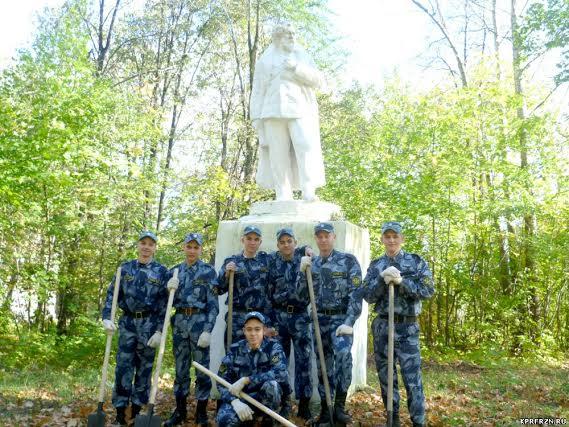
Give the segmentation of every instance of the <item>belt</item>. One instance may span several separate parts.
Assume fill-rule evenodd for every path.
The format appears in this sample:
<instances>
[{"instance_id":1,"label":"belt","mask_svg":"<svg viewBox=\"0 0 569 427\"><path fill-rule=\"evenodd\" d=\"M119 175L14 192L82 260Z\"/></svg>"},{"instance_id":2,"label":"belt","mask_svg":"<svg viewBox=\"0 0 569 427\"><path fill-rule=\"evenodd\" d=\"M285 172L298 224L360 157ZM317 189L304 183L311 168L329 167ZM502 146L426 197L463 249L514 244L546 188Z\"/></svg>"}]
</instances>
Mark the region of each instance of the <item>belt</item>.
<instances>
[{"instance_id":1,"label":"belt","mask_svg":"<svg viewBox=\"0 0 569 427\"><path fill-rule=\"evenodd\" d=\"M147 318L148 317L152 315L152 312L148 311L138 311L130 312L132 311L123 310L123 314L130 317L137 319Z\"/></svg>"},{"instance_id":2,"label":"belt","mask_svg":"<svg viewBox=\"0 0 569 427\"><path fill-rule=\"evenodd\" d=\"M176 308L176 314L183 314L189 316L196 314L203 313L203 310L199 308L191 307L179 307L181 308Z\"/></svg>"},{"instance_id":3,"label":"belt","mask_svg":"<svg viewBox=\"0 0 569 427\"><path fill-rule=\"evenodd\" d=\"M394 322L397 323L413 323L417 322L417 316L406 316L404 315L394 314ZM380 318L383 319L388 320L388 315L380 315Z\"/></svg>"},{"instance_id":4,"label":"belt","mask_svg":"<svg viewBox=\"0 0 569 427\"><path fill-rule=\"evenodd\" d=\"M323 309L318 311L318 314L330 316L333 315L338 315L342 314L342 315L346 314L346 311L342 309Z\"/></svg>"},{"instance_id":5,"label":"belt","mask_svg":"<svg viewBox=\"0 0 569 427\"><path fill-rule=\"evenodd\" d=\"M281 311L288 313L288 314L305 313L307 312L306 307L299 307L292 305L284 305L282 306L277 306L276 308Z\"/></svg>"}]
</instances>

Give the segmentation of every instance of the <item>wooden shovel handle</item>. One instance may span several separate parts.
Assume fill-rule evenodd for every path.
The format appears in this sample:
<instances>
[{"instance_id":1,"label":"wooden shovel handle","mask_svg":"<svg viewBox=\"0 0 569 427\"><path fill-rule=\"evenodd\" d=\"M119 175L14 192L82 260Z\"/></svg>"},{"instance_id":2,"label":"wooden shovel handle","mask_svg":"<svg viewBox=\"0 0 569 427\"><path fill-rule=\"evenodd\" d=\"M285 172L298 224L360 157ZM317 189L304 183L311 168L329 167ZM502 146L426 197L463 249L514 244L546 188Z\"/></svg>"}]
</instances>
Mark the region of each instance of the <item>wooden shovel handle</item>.
<instances>
[{"instance_id":1,"label":"wooden shovel handle","mask_svg":"<svg viewBox=\"0 0 569 427\"><path fill-rule=\"evenodd\" d=\"M234 271L229 271L229 279L228 302L227 324L226 347L226 351L228 351L232 343L233 316L233 306L234 284Z\"/></svg>"},{"instance_id":2,"label":"wooden shovel handle","mask_svg":"<svg viewBox=\"0 0 569 427\"><path fill-rule=\"evenodd\" d=\"M101 383L99 389L98 402L104 402L108 367L112 342L114 331L107 331L106 345L105 349L104 360L102 370L102 376ZM110 320L114 322L114 320L116 313L119 290L121 277L121 265L117 269L115 276L115 282L111 310Z\"/></svg>"},{"instance_id":3,"label":"wooden shovel handle","mask_svg":"<svg viewBox=\"0 0 569 427\"><path fill-rule=\"evenodd\" d=\"M175 293L175 289L170 289L169 294L168 301L163 325L161 338L158 355L155 368L154 373L152 380L152 384L150 396L149 401L149 405L154 405L157 392L160 373L164 352L167 335L169 324L169 317L172 306ZM174 271L174 278L177 279L178 277L178 271L177 267Z\"/></svg>"},{"instance_id":4,"label":"wooden shovel handle","mask_svg":"<svg viewBox=\"0 0 569 427\"><path fill-rule=\"evenodd\" d=\"M312 279L311 268L307 266L305 275L306 274L311 306L311 310L314 326L314 331L316 339L320 365L325 391L325 397L329 409L333 408L326 366L320 329L319 324L314 292Z\"/></svg>"}]
</instances>

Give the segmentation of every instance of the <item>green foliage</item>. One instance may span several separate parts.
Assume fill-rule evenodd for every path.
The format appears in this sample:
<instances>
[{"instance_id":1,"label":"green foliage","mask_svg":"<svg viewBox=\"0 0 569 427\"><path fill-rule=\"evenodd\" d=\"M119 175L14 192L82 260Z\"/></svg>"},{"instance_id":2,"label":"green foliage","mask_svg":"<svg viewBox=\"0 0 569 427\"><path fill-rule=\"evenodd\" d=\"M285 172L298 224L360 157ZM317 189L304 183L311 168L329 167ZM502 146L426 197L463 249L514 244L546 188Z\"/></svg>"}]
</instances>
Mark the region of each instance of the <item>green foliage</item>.
<instances>
[{"instance_id":1,"label":"green foliage","mask_svg":"<svg viewBox=\"0 0 569 427\"><path fill-rule=\"evenodd\" d=\"M160 229L158 260L169 266L181 261L180 241L189 230L205 233L204 259L214 260L218 221L243 217L252 202L273 197L253 184L257 145L248 116L250 80L256 57L269 43L268 24L286 18L298 26L300 39L330 78L344 58L331 28L326 1L229 2L147 2L139 12L128 11L121 17L102 70L90 46L89 1L71 0L60 9L43 14L33 46L21 52L15 64L0 73L0 333L6 345L0 349L0 364L10 368L81 365L85 360L102 358L104 337L97 322L108 284L119 262L134 257L134 238L142 228ZM551 112L519 119L517 109L538 100L541 90L527 84L525 97L515 95L507 78L499 82L484 62L469 71L469 88L440 87L419 94L416 87L392 79L381 91L356 85L344 91L320 95L321 132L328 184L318 192L322 199L340 204L349 220L370 230L373 257L381 253L379 225L387 218L404 221L408 250L425 255L434 271L437 293L425 306L421 320L427 352L464 355L470 353L500 357L496 349L526 356L557 357L569 348L569 289L567 284L569 236L566 124ZM529 57L539 45L537 35L547 38L546 48L566 48L566 2L532 3L521 33ZM260 22L258 44L250 45L256 24ZM527 233L525 219L533 218L534 233ZM528 153L528 166L521 167L521 153Z\"/></svg>"},{"instance_id":2,"label":"green foliage","mask_svg":"<svg viewBox=\"0 0 569 427\"><path fill-rule=\"evenodd\" d=\"M548 200L568 200L557 179L567 167L567 158L551 155L562 150L556 137L554 117L546 115L520 123L515 114L520 101L510 88L494 81L481 69L470 87L452 91L435 89L423 94L414 94L395 80L379 94L368 88L353 87L336 99L329 97L321 97L322 135L328 184L320 193L324 199L337 201L344 209L348 219L369 228L372 245L372 258L382 252L379 226L383 221L397 219L404 222L407 250L425 255L430 262L435 278L437 295L425 305L422 322L428 345L440 350L449 346L468 349L492 342L527 355L539 351L553 356L566 347L566 336L563 318L558 315L568 307L558 295L565 295L566 267L563 254L566 246L567 216L558 216L550 231L547 224L555 214L545 214L555 208ZM521 218L533 212L542 226L532 240L534 265L532 271L526 268ZM519 166L519 139L516 135L522 125L527 133L532 158L528 171ZM540 316L535 318L535 303Z\"/></svg>"},{"instance_id":3,"label":"green foliage","mask_svg":"<svg viewBox=\"0 0 569 427\"><path fill-rule=\"evenodd\" d=\"M555 76L555 80L558 85L569 81L569 2L566 0L548 0L536 2L530 5L519 33L525 55L530 57L541 53L545 50L557 49L561 49L561 58L558 65L559 73Z\"/></svg>"}]
</instances>

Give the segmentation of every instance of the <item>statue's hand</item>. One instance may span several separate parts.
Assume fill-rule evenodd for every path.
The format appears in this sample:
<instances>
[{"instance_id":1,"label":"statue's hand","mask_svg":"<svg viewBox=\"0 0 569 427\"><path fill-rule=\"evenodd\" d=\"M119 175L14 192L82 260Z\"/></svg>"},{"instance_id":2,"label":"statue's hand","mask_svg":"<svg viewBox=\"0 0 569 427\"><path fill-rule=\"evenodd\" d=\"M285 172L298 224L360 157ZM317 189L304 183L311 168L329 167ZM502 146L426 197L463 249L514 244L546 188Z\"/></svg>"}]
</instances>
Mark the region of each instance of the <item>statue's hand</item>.
<instances>
[{"instance_id":1,"label":"statue's hand","mask_svg":"<svg viewBox=\"0 0 569 427\"><path fill-rule=\"evenodd\" d=\"M297 67L297 63L296 61L289 58L285 60L283 65L284 65L285 70L290 71L295 71L296 67Z\"/></svg>"}]
</instances>

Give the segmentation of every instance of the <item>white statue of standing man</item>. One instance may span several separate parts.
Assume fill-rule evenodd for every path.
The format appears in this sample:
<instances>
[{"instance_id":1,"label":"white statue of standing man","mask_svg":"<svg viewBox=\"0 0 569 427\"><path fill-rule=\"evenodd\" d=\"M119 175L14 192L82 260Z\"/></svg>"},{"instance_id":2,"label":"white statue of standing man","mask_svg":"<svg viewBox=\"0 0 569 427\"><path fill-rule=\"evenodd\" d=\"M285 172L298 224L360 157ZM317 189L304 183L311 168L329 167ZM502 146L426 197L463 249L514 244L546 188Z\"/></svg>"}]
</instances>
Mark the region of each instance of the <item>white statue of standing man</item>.
<instances>
[{"instance_id":1,"label":"white statue of standing man","mask_svg":"<svg viewBox=\"0 0 569 427\"><path fill-rule=\"evenodd\" d=\"M318 105L316 101L315 90L321 85L322 77L315 64L305 51L295 45L295 33L290 24L277 24L272 31L272 43L256 62L250 105L250 115L259 138L259 161L256 181L263 188L275 189L277 200L293 200L293 190L301 189L303 200L311 201L316 200L315 190L325 184L324 169L320 140Z\"/></svg>"}]
</instances>

